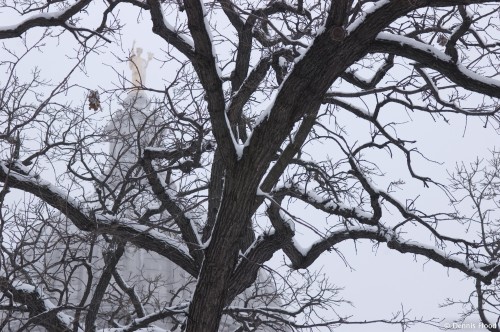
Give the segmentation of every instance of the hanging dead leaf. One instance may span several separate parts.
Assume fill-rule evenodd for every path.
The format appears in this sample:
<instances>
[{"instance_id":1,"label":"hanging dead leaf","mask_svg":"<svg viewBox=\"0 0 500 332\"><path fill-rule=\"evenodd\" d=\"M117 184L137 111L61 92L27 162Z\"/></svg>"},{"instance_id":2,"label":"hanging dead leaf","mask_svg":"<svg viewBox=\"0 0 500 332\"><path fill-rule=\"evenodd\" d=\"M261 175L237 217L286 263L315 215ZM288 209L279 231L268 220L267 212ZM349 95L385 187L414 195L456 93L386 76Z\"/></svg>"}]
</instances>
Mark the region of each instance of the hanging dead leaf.
<instances>
[{"instance_id":1,"label":"hanging dead leaf","mask_svg":"<svg viewBox=\"0 0 500 332\"><path fill-rule=\"evenodd\" d=\"M90 90L88 97L89 107L89 109L96 111L100 110L101 108L100 102L100 98L99 94L97 90Z\"/></svg>"},{"instance_id":2,"label":"hanging dead leaf","mask_svg":"<svg viewBox=\"0 0 500 332\"><path fill-rule=\"evenodd\" d=\"M448 38L443 34L440 34L437 39L438 44L442 46L446 46L447 42L448 42Z\"/></svg>"}]
</instances>

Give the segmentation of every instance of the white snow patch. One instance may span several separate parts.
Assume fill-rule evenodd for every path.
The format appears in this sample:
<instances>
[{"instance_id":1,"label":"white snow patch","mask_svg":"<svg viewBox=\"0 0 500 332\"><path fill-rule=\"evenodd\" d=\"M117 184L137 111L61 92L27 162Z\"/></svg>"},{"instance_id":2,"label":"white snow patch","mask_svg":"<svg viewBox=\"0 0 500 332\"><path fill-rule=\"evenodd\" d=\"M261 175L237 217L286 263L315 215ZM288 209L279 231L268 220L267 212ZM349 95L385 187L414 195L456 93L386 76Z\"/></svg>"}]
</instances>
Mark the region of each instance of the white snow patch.
<instances>
[{"instance_id":1,"label":"white snow patch","mask_svg":"<svg viewBox=\"0 0 500 332\"><path fill-rule=\"evenodd\" d=\"M165 19L164 18L164 23L167 28L172 31L176 33L179 38L187 44L194 50L195 50L195 46L193 41L190 37L185 35L186 34L180 33L178 32L175 27L168 23L169 22Z\"/></svg>"},{"instance_id":2,"label":"white snow patch","mask_svg":"<svg viewBox=\"0 0 500 332\"><path fill-rule=\"evenodd\" d=\"M465 75L471 78L472 79L483 83L497 88L500 88L500 81L492 78L485 77L472 71L464 66L458 62L457 66L460 72Z\"/></svg>"},{"instance_id":3,"label":"white snow patch","mask_svg":"<svg viewBox=\"0 0 500 332\"><path fill-rule=\"evenodd\" d=\"M27 293L33 293L36 291L36 287L32 285L25 283L22 282L18 280L14 280L12 283L12 286L19 291Z\"/></svg>"},{"instance_id":4,"label":"white snow patch","mask_svg":"<svg viewBox=\"0 0 500 332\"><path fill-rule=\"evenodd\" d=\"M388 33L379 33L376 39L382 41L389 41L398 42L402 46L407 46L426 52L430 53L437 59L444 62L448 62L452 61L450 56L447 55L438 49L432 46L407 37L402 36ZM457 63L456 65L458 69L462 74L467 76L476 81L498 88L500 88L500 81L492 78L485 77L472 71L464 66L463 64Z\"/></svg>"},{"instance_id":5,"label":"white snow patch","mask_svg":"<svg viewBox=\"0 0 500 332\"><path fill-rule=\"evenodd\" d=\"M218 64L218 58L217 53L213 39L213 35L212 34L210 25L208 21L208 14L205 9L203 1L199 0L203 11L204 22L205 28L209 37L212 47L212 54L215 62L215 66L219 77L220 79L222 77L222 73L220 68Z\"/></svg>"},{"instance_id":6,"label":"white snow patch","mask_svg":"<svg viewBox=\"0 0 500 332\"><path fill-rule=\"evenodd\" d=\"M149 146L144 148L145 151L158 152L169 152L172 151L161 147L157 147Z\"/></svg>"},{"instance_id":7,"label":"white snow patch","mask_svg":"<svg viewBox=\"0 0 500 332\"><path fill-rule=\"evenodd\" d=\"M362 14L353 22L348 26L347 31L347 35L351 34L354 31L364 22L367 16L373 13L382 7L385 6L390 3L390 0L382 0L377 2L369 8L365 10L363 10Z\"/></svg>"},{"instance_id":8,"label":"white snow patch","mask_svg":"<svg viewBox=\"0 0 500 332\"><path fill-rule=\"evenodd\" d=\"M71 8L72 7L79 3L77 1L75 4L62 11L57 11L45 13L41 13L33 15L18 23L18 24L0 27L0 31L5 31L14 30L18 28L20 26L28 21L33 20L40 18L44 18L48 20L53 19L57 19L66 12L70 10Z\"/></svg>"},{"instance_id":9,"label":"white snow patch","mask_svg":"<svg viewBox=\"0 0 500 332\"><path fill-rule=\"evenodd\" d=\"M187 255L189 255L185 247L177 240L149 227L150 226L140 224L124 217L118 218L114 216L102 215L96 215L95 217L96 221L104 224L108 224L121 225L125 227L129 228L139 233L146 234L154 238L158 241L163 242L171 246L176 247Z\"/></svg>"},{"instance_id":10,"label":"white snow patch","mask_svg":"<svg viewBox=\"0 0 500 332\"><path fill-rule=\"evenodd\" d=\"M232 140L235 149L236 155L237 153L238 160L241 160L245 146L245 145L240 143L237 141L231 128L231 126L226 112L224 112L225 120L226 120L226 124ZM248 143L250 139L250 136L247 140Z\"/></svg>"},{"instance_id":11,"label":"white snow patch","mask_svg":"<svg viewBox=\"0 0 500 332\"><path fill-rule=\"evenodd\" d=\"M293 237L292 239L294 247L302 254L300 255L306 256L311 248L311 246L307 247L307 248L301 245L296 238L297 237Z\"/></svg>"},{"instance_id":12,"label":"white snow patch","mask_svg":"<svg viewBox=\"0 0 500 332\"><path fill-rule=\"evenodd\" d=\"M80 206L80 202L73 198L69 196L69 191L64 191L60 188L55 186L49 182L37 177L30 175L30 170L19 162L15 161L14 166L27 173L27 175L20 174L14 170L9 170L9 168L5 162L1 162L0 165L5 173L21 182L29 183L36 187L44 187L55 195L65 200L74 207L77 208Z\"/></svg>"},{"instance_id":13,"label":"white snow patch","mask_svg":"<svg viewBox=\"0 0 500 332\"><path fill-rule=\"evenodd\" d=\"M276 98L279 93L279 89L278 89L275 94L274 98L272 98L271 102L266 108L266 109L261 112L256 119L255 123L255 127L259 126L260 124L266 120L267 120L270 115L271 111L274 106Z\"/></svg>"},{"instance_id":14,"label":"white snow patch","mask_svg":"<svg viewBox=\"0 0 500 332\"><path fill-rule=\"evenodd\" d=\"M422 42L417 41L417 40L399 35L388 33L382 32L377 35L376 40L385 41L390 41L399 43L402 46L407 46L424 51L430 53L437 59L442 61L447 62L451 61L451 57L447 55L438 49L432 46Z\"/></svg>"},{"instance_id":15,"label":"white snow patch","mask_svg":"<svg viewBox=\"0 0 500 332\"><path fill-rule=\"evenodd\" d=\"M285 67L287 64L287 62L285 58L281 56L278 59L278 63L280 67Z\"/></svg>"},{"instance_id":16,"label":"white snow patch","mask_svg":"<svg viewBox=\"0 0 500 332\"><path fill-rule=\"evenodd\" d=\"M301 54L296 58L294 60L294 62L295 64L302 60L307 53L311 47L313 43L311 43L306 49L302 49L302 48L296 50ZM323 32L324 31L320 32L323 33Z\"/></svg>"}]
</instances>

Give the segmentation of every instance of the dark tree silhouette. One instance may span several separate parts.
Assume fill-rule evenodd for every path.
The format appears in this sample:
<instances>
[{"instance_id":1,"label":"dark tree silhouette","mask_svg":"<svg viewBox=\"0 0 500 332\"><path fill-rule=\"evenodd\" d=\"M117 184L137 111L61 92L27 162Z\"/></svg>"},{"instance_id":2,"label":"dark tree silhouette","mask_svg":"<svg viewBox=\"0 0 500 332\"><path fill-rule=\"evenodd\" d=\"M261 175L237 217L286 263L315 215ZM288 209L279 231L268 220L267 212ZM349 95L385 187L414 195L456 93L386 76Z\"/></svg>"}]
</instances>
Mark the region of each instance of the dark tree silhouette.
<instances>
[{"instance_id":1,"label":"dark tree silhouette","mask_svg":"<svg viewBox=\"0 0 500 332\"><path fill-rule=\"evenodd\" d=\"M238 331L332 328L355 321L321 311L341 303L336 290L320 275L306 271L311 264L344 241L368 240L405 254L420 255L447 268L457 269L476 282L469 313L478 312L483 322L493 324L499 315L495 283L500 267L497 223L481 204L494 203L498 184L498 155L484 170L480 164L458 167L450 183L442 183L414 165L415 156L420 156L417 142L404 136L389 112L426 114L441 122L455 116L481 119L485 126L498 127L500 46L497 28L500 1L466 0L420 0L324 1L180 0L34 1L1 1L2 15L18 15L18 24L0 27L4 58L0 61L0 180L3 184L0 194L2 250L0 278L2 329L43 327L50 331L135 331L168 321L170 328L191 332L215 332L227 322ZM165 45L152 62L161 62L166 72L148 72L148 78L162 76L165 84L158 86L139 77L142 69L137 67L134 81L120 75L114 86L82 87L74 78L84 72L87 59L119 46L125 11L152 22L152 34ZM385 177L380 156L391 157L409 172L407 182L423 184L429 192L449 195L457 210L444 205L441 212L429 211L414 200L402 202L397 180L385 188L376 187L377 180ZM58 46L75 66L61 82L45 81L35 68L29 77L20 77L21 68L38 66L23 59L43 46L44 41L68 36L73 43ZM134 255L154 255L155 264L173 263L185 279L172 290L163 276L153 278L144 271L126 276L121 262ZM264 265L278 250L284 253L291 275L281 275ZM312 229L319 236L312 246L303 248L294 228ZM455 237L440 226L444 221L480 230ZM390 324L438 323L410 318L403 312L391 318L378 321ZM411 237L415 226L428 233L428 242L418 242ZM293 208L304 207L312 219L306 221L296 216ZM348 133L366 128L365 140L354 140ZM459 212L465 199L473 201L473 213ZM113 117L110 127L101 125L107 109ZM8 46L21 39L23 50ZM26 37L32 33L41 36L36 42ZM101 147L111 140L114 151ZM75 94L81 97L81 105L75 106ZM304 283L291 280L300 274ZM412 124L419 129L419 116Z\"/></svg>"}]
</instances>

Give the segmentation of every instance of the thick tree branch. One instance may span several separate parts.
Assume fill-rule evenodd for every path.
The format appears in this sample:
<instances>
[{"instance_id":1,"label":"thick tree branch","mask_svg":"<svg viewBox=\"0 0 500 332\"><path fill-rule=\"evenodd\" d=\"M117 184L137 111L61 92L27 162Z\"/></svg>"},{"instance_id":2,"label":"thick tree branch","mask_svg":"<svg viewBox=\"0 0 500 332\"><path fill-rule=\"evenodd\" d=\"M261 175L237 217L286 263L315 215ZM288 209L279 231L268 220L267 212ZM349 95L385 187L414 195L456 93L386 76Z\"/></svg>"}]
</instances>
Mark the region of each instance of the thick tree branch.
<instances>
[{"instance_id":1,"label":"thick tree branch","mask_svg":"<svg viewBox=\"0 0 500 332\"><path fill-rule=\"evenodd\" d=\"M35 15L14 26L6 28L0 27L0 39L19 37L25 32L32 28L39 27L48 27L63 26L69 19L78 14L92 1L90 0L82 0L77 2L61 12L47 13L43 13Z\"/></svg>"},{"instance_id":2,"label":"thick tree branch","mask_svg":"<svg viewBox=\"0 0 500 332\"><path fill-rule=\"evenodd\" d=\"M193 46L190 41L175 31L174 32L171 26L167 26L163 13L160 1L156 0L147 0L147 4L148 4L150 8L151 18L153 25L153 32L160 36L162 38L168 43L172 45L188 58L188 59L193 60L195 56Z\"/></svg>"},{"instance_id":3,"label":"thick tree branch","mask_svg":"<svg viewBox=\"0 0 500 332\"><path fill-rule=\"evenodd\" d=\"M102 252L105 264L102 273L98 282L94 289L94 293L89 304L85 322L85 332L95 332L96 328L95 324L101 303L112 277L117 265L125 251L125 243L120 241L116 242L111 242L110 246L110 250ZM116 244L116 248L112 247Z\"/></svg>"},{"instance_id":4,"label":"thick tree branch","mask_svg":"<svg viewBox=\"0 0 500 332\"><path fill-rule=\"evenodd\" d=\"M257 277L262 264L271 259L274 253L280 249L288 238L286 235L276 233L272 234L271 233L261 235L253 242L245 252L241 254L240 261L232 274L228 292L226 298L226 305L230 304L234 299L238 295L253 284Z\"/></svg>"},{"instance_id":5,"label":"thick tree branch","mask_svg":"<svg viewBox=\"0 0 500 332\"><path fill-rule=\"evenodd\" d=\"M238 36L239 38L238 43L237 54L235 63L235 67L231 75L232 91L237 91L240 89L241 85L247 76L248 71L250 64L250 59L252 48L253 30L256 19L254 16L250 16L246 21L238 32Z\"/></svg>"},{"instance_id":6,"label":"thick tree branch","mask_svg":"<svg viewBox=\"0 0 500 332\"><path fill-rule=\"evenodd\" d=\"M237 159L236 142L230 127L229 127L225 111L225 103L221 77L219 75L220 70L218 69L217 56L214 51L210 28L203 5L203 2L199 0L184 0L184 4L188 20L188 27L191 33L195 47L195 57L192 59L194 67L206 94L212 129L223 159L227 165L231 165L235 163Z\"/></svg>"},{"instance_id":7,"label":"thick tree branch","mask_svg":"<svg viewBox=\"0 0 500 332\"><path fill-rule=\"evenodd\" d=\"M456 48L456 44L459 39L463 37L468 31L471 25L472 21L472 17L469 17L469 15L465 6L459 6L459 11L463 21L459 28L455 30L448 40L446 46L445 53L450 56L452 61L456 63L459 59L458 58L458 52Z\"/></svg>"},{"instance_id":8,"label":"thick tree branch","mask_svg":"<svg viewBox=\"0 0 500 332\"><path fill-rule=\"evenodd\" d=\"M290 143L285 148L260 185L260 189L264 192L270 192L277 182L294 157L300 150L308 136L312 127L316 121L316 117L318 113L319 109L316 112L304 118L293 138L290 138ZM254 212L260 206L265 198L265 196L258 196L254 205Z\"/></svg>"},{"instance_id":9,"label":"thick tree branch","mask_svg":"<svg viewBox=\"0 0 500 332\"><path fill-rule=\"evenodd\" d=\"M224 191L218 215L200 273L199 279L190 308L190 313L195 316L188 317L187 332L194 332L203 329L215 332L226 299L228 282L238 259L238 240L246 226L245 222L249 219L252 206L248 204L256 196L260 182L281 145L294 126L305 114L313 114L320 107L323 96L337 77L353 62L364 54L366 47L366 42L374 38L388 20L395 19L408 10L408 3L389 2L373 15L367 16L366 23L351 36L343 41L343 45L331 39L328 32L319 35L302 60L295 64L294 69L283 83L268 117L258 124L249 143L244 146L236 167L229 166L226 172L227 177L224 186ZM200 1L185 1L190 24L194 24L202 13ZM208 39L198 31L199 25L190 27L198 51L198 43L202 44ZM217 122L209 105L209 111L217 139ZM208 305L214 308L214 312L209 315L203 312ZM202 72L197 70L203 85ZM189 11L187 4L194 6Z\"/></svg>"},{"instance_id":10,"label":"thick tree branch","mask_svg":"<svg viewBox=\"0 0 500 332\"><path fill-rule=\"evenodd\" d=\"M442 52L430 45L406 37L398 36L387 33L380 33L370 47L370 52L375 53L390 53L395 55L405 57L417 61L419 65L431 68L443 74L450 80L468 90L488 95L493 97L500 98L500 81L489 78L478 74L468 69L460 63L455 63L451 57Z\"/></svg>"},{"instance_id":11,"label":"thick tree branch","mask_svg":"<svg viewBox=\"0 0 500 332\"><path fill-rule=\"evenodd\" d=\"M239 84L238 89L235 93L231 99L227 109L228 116L231 123L236 130L236 126L241 118L243 107L255 91L267 73L271 65L271 57L263 57L258 63L248 76L243 82Z\"/></svg>"},{"instance_id":12,"label":"thick tree branch","mask_svg":"<svg viewBox=\"0 0 500 332\"><path fill-rule=\"evenodd\" d=\"M360 88L365 90L374 89L380 82L394 65L394 55L389 55L385 61L377 70L373 76L370 80L366 80L358 76L355 72L351 71L347 71L340 76L344 79L348 82Z\"/></svg>"},{"instance_id":13,"label":"thick tree branch","mask_svg":"<svg viewBox=\"0 0 500 332\"><path fill-rule=\"evenodd\" d=\"M374 240L381 243L385 242L389 248L404 253L418 254L436 262L443 266L457 269L469 276L479 279L485 284L489 284L497 277L500 272L500 262L493 262L488 264L480 263L474 264L452 256L434 247L401 238L397 233L379 224L376 226L363 225L358 227L349 227L345 230L340 230L332 232L311 246L306 252L295 249L290 251L293 255L288 255L287 251L284 250L292 261L292 266L297 269L306 268L312 264L320 255L329 250L337 244L346 240L367 239ZM276 220L272 224L280 222L286 224L283 220L280 221Z\"/></svg>"},{"instance_id":14,"label":"thick tree branch","mask_svg":"<svg viewBox=\"0 0 500 332\"><path fill-rule=\"evenodd\" d=\"M11 188L19 189L32 194L41 199L58 210L71 220L76 227L83 231L105 233L120 236L140 248L153 251L169 259L178 265L191 275L196 276L198 272L193 259L181 250L174 244L169 242L162 236L154 234L152 231L139 227L143 225L126 224L113 219L99 217L95 219L83 212L84 207L69 197L61 194L60 190L54 187L49 183L31 175L20 163L12 163L0 162L0 182L8 183Z\"/></svg>"},{"instance_id":15,"label":"thick tree branch","mask_svg":"<svg viewBox=\"0 0 500 332\"><path fill-rule=\"evenodd\" d=\"M59 332L72 332L71 327L66 324L60 315L65 315L60 312L65 309L55 307L45 294L32 285L26 284L19 281L11 281L4 277L0 276L0 290L5 294L12 296L12 300L27 307L31 317L31 324L45 327L48 331Z\"/></svg>"},{"instance_id":16,"label":"thick tree branch","mask_svg":"<svg viewBox=\"0 0 500 332\"><path fill-rule=\"evenodd\" d=\"M150 150L145 150L144 157L141 161L143 167L150 185L153 191L158 198L164 205L169 213L174 219L182 234L184 240L189 249L190 253L195 259L198 265L203 261L203 253L200 246L201 245L195 226L192 222L186 215L184 209L183 209L175 203L169 194L167 189L162 184L157 173L152 164L151 154Z\"/></svg>"},{"instance_id":17,"label":"thick tree branch","mask_svg":"<svg viewBox=\"0 0 500 332\"><path fill-rule=\"evenodd\" d=\"M237 13L236 8L232 0L218 0L224 12L230 21L233 26L234 26L238 33L241 33L242 28L243 30L244 23L243 21Z\"/></svg>"}]
</instances>

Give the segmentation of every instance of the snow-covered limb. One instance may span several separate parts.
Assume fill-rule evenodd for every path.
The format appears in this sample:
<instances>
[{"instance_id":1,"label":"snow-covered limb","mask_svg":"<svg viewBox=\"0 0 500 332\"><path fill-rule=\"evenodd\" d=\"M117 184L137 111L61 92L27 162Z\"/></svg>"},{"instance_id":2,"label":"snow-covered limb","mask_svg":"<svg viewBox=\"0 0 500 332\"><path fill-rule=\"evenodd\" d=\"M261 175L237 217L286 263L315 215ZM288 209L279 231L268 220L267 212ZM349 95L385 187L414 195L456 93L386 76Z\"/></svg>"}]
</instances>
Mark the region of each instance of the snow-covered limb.
<instances>
[{"instance_id":1,"label":"snow-covered limb","mask_svg":"<svg viewBox=\"0 0 500 332\"><path fill-rule=\"evenodd\" d=\"M85 326L87 331L95 331L98 314L106 290L110 284L111 278L112 280L113 271L116 271L116 267L125 251L125 241L118 241L116 248L103 253L105 265L94 290L93 295L88 305L86 318L85 319Z\"/></svg>"},{"instance_id":2,"label":"snow-covered limb","mask_svg":"<svg viewBox=\"0 0 500 332\"><path fill-rule=\"evenodd\" d=\"M136 223L120 222L119 220L105 216L93 216L87 211L85 207L75 200L69 197L69 193L65 193L48 182L30 174L28 169L17 162L12 162L0 161L0 182L6 183L9 187L21 190L32 194L58 210L71 220L76 227L85 232L96 231L100 233L117 235L139 247L144 249L153 251L169 259L178 265L190 274L196 276L198 272L193 258L183 251L169 238L160 233L145 229L144 226Z\"/></svg>"},{"instance_id":3,"label":"snow-covered limb","mask_svg":"<svg viewBox=\"0 0 500 332\"><path fill-rule=\"evenodd\" d=\"M284 149L276 162L271 168L260 185L258 189L264 192L269 192L276 184L290 162L301 148L307 138L312 127L315 123L319 108L315 113L311 114L303 119L294 137ZM255 212L258 207L262 204L265 196L258 196L253 211Z\"/></svg>"},{"instance_id":4,"label":"snow-covered limb","mask_svg":"<svg viewBox=\"0 0 500 332\"><path fill-rule=\"evenodd\" d=\"M363 24L368 16L372 15L385 6L387 6L390 2L390 0L384 0L376 2L373 6L372 4L368 9L364 10L358 18L348 26L347 31L348 35L349 34L355 31L359 26L363 25Z\"/></svg>"},{"instance_id":5,"label":"snow-covered limb","mask_svg":"<svg viewBox=\"0 0 500 332\"><path fill-rule=\"evenodd\" d=\"M354 207L348 206L341 202L334 202L332 198L329 197L325 198L321 197L312 190L307 190L299 185L287 185L285 186L277 187L273 194L275 196L290 196L302 200L307 203L322 211L347 218L353 218L362 223L369 224L376 224L378 220L377 216L371 213L362 210L358 207Z\"/></svg>"},{"instance_id":6,"label":"snow-covered limb","mask_svg":"<svg viewBox=\"0 0 500 332\"><path fill-rule=\"evenodd\" d=\"M82 210L79 202L69 196L69 192L65 192L59 188L44 180L39 176L31 175L28 168L18 161L0 161L0 182L6 183L11 187L29 192L42 199L51 205L57 208L66 214L71 215L72 220L79 229L89 232L92 228L92 223L89 218Z\"/></svg>"},{"instance_id":7,"label":"snow-covered limb","mask_svg":"<svg viewBox=\"0 0 500 332\"><path fill-rule=\"evenodd\" d=\"M82 11L92 0L81 0L61 11L37 14L15 25L4 27L0 27L0 39L19 37L28 30L35 27L42 27L65 26L68 28L73 28L65 23L74 16Z\"/></svg>"},{"instance_id":8,"label":"snow-covered limb","mask_svg":"<svg viewBox=\"0 0 500 332\"><path fill-rule=\"evenodd\" d=\"M232 145L236 154L237 160L241 160L245 148L245 144L240 141L239 137L234 133L238 132L232 128L230 121L227 115L227 113L224 113L224 117L226 124L226 126L230 135ZM246 143L249 141L245 142Z\"/></svg>"},{"instance_id":9,"label":"snow-covered limb","mask_svg":"<svg viewBox=\"0 0 500 332\"><path fill-rule=\"evenodd\" d=\"M254 68L240 84L239 90L235 91L228 104L226 112L228 115L229 120L232 125L236 125L240 117L243 110L243 107L248 101L266 75L271 65L271 59L270 55L265 57L261 58ZM240 135L245 133L240 130ZM242 139L246 139L243 136Z\"/></svg>"},{"instance_id":10,"label":"snow-covered limb","mask_svg":"<svg viewBox=\"0 0 500 332\"><path fill-rule=\"evenodd\" d=\"M292 261L292 265L296 268L306 268L324 252L329 250L336 244L348 239L369 239L387 243L388 247L399 251L422 255L439 263L444 266L456 268L470 276L480 278L483 282L488 283L493 279L500 270L495 263L488 265L471 265L460 259L454 258L434 247L430 247L420 243L408 241L399 237L391 230L386 228L379 223L382 216L378 200L380 196L394 206L401 214L403 218L417 222L429 230L438 241L445 241L472 248L479 248L481 244L446 236L439 233L424 220L425 216L421 216L410 211L391 195L377 188L355 168L354 173L362 183L363 187L370 195L371 205L377 213L369 214L356 207L348 207L341 203L334 203L331 197L322 198L313 191L308 191L296 185L278 188L275 194L279 196L285 195L297 198L327 213L354 219L366 226L355 229L340 230L330 234L307 249L302 248L296 242L295 238L287 242L283 249ZM288 222L277 212L276 207L271 206L268 213L278 236ZM393 234L395 237L387 237L386 234Z\"/></svg>"},{"instance_id":11,"label":"snow-covered limb","mask_svg":"<svg viewBox=\"0 0 500 332\"><path fill-rule=\"evenodd\" d=\"M188 45L191 47L192 51L195 51L195 47L193 42L191 38L188 36L182 33L176 31L175 27L168 23L167 19L165 17L164 22L165 26L168 30L170 34L170 32L177 35L177 36L183 43Z\"/></svg>"},{"instance_id":12,"label":"snow-covered limb","mask_svg":"<svg viewBox=\"0 0 500 332\"><path fill-rule=\"evenodd\" d=\"M500 81L482 76L468 69L460 63L453 61L452 57L432 46L414 39L398 35L382 32L377 36L370 49L371 53L388 53L405 57L416 61L420 64L433 69L443 74L450 80L466 89L494 97L500 98Z\"/></svg>"},{"instance_id":13,"label":"snow-covered limb","mask_svg":"<svg viewBox=\"0 0 500 332\"><path fill-rule=\"evenodd\" d=\"M194 259L185 251L181 247L177 241L162 233L152 229L149 227L125 218L120 218L104 215L96 215L96 232L100 233L116 235L132 243L140 248L153 251L167 258L182 268L191 275L196 276L198 272Z\"/></svg>"},{"instance_id":14,"label":"snow-covered limb","mask_svg":"<svg viewBox=\"0 0 500 332\"><path fill-rule=\"evenodd\" d=\"M232 142L231 135L231 130L226 123L225 102L220 70L217 61L217 55L213 47L211 31L206 14L203 1L194 0L184 2L188 26L195 46L196 54L191 60L200 82L206 93L207 108L210 115L213 133L219 148L226 162L232 163L236 161L238 154L235 146ZM148 0L148 3L156 3L157 1Z\"/></svg>"},{"instance_id":15,"label":"snow-covered limb","mask_svg":"<svg viewBox=\"0 0 500 332\"><path fill-rule=\"evenodd\" d=\"M153 26L153 32L155 33L167 41L176 48L188 58L192 60L195 56L194 47L192 40L188 39L189 37L182 35L175 31L172 26L168 24L165 18L159 1L148 0L147 3L150 8L151 18Z\"/></svg>"},{"instance_id":16,"label":"snow-covered limb","mask_svg":"<svg viewBox=\"0 0 500 332\"><path fill-rule=\"evenodd\" d=\"M288 235L283 233L279 234L275 232L270 232L259 235L249 248L245 252L241 254L240 260L233 274L228 293L226 303L231 303L235 297L253 284L258 276L258 272L261 268L261 264L271 259L274 253L280 249L290 239L293 234Z\"/></svg>"},{"instance_id":17,"label":"snow-covered limb","mask_svg":"<svg viewBox=\"0 0 500 332\"><path fill-rule=\"evenodd\" d=\"M275 71L280 86L286 78L286 65L278 64L279 63L286 63L284 59L286 58L291 61L294 59L293 54L289 50L282 48L265 57L261 58L259 62L241 84L240 88L235 93L228 108L228 114L230 115L230 119L232 126L238 122L241 139L245 141L245 145L248 146L252 134L248 135L248 140L246 134L243 130L244 128L243 123L241 120L241 114L243 111L243 107L255 92L259 85L265 77L269 69L272 67ZM255 120L254 127L258 126L268 118L274 105L274 101L277 95L280 91L280 87L279 87L270 98L269 104L263 109Z\"/></svg>"},{"instance_id":18,"label":"snow-covered limb","mask_svg":"<svg viewBox=\"0 0 500 332\"><path fill-rule=\"evenodd\" d=\"M443 266L457 269L463 272L467 275L478 279L489 285L493 279L497 277L500 272L500 262L480 263L475 263L455 257L435 247L413 241L409 241L401 237L394 231L380 224L376 226L366 225L355 226L331 232L322 239L313 244L309 249L305 250L301 248L297 248L293 241L287 241L282 249L291 260L293 268L306 268L312 264L321 254L332 249L335 245L346 240L367 239L374 240L382 243L385 242L389 248L396 250L402 253L408 253L421 255L442 265ZM276 207L272 207L268 210L268 214L275 228L279 225L288 225L279 214ZM280 230L278 228L276 234L279 234Z\"/></svg>"},{"instance_id":19,"label":"snow-covered limb","mask_svg":"<svg viewBox=\"0 0 500 332\"><path fill-rule=\"evenodd\" d=\"M40 325L53 332L69 332L73 331L72 324L72 318L62 312L63 310L75 308L63 307L56 307L44 292L35 286L16 280L9 280L8 278L0 276L0 291L9 297L14 301L27 307L31 318L23 325L27 327L33 325ZM79 328L77 332L83 332Z\"/></svg>"},{"instance_id":20,"label":"snow-covered limb","mask_svg":"<svg viewBox=\"0 0 500 332\"><path fill-rule=\"evenodd\" d=\"M166 330L162 329L155 326L148 326L151 324L159 320L176 315L187 315L188 303L183 303L175 306L168 307L140 318L134 319L129 325L116 328L107 328L98 331L103 332L130 332L134 331L153 332L169 332Z\"/></svg>"},{"instance_id":21,"label":"snow-covered limb","mask_svg":"<svg viewBox=\"0 0 500 332\"><path fill-rule=\"evenodd\" d=\"M197 264L201 264L203 257L203 253L200 249L201 241L198 236L198 232L195 228L190 218L186 215L185 210L180 207L172 198L167 189L162 184L158 176L158 172L155 171L151 160L145 156L141 161L149 183L154 193L164 206L169 213L174 219L182 234L183 238L189 249L190 253L196 260Z\"/></svg>"},{"instance_id":22,"label":"snow-covered limb","mask_svg":"<svg viewBox=\"0 0 500 332\"><path fill-rule=\"evenodd\" d=\"M350 83L365 90L372 89L376 87L385 76L390 69L394 66L394 55L389 55L383 64L379 67L375 73L372 78L368 79L362 77L357 73L353 70L349 70L344 73L341 77Z\"/></svg>"}]
</instances>

